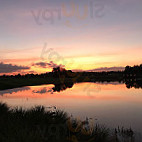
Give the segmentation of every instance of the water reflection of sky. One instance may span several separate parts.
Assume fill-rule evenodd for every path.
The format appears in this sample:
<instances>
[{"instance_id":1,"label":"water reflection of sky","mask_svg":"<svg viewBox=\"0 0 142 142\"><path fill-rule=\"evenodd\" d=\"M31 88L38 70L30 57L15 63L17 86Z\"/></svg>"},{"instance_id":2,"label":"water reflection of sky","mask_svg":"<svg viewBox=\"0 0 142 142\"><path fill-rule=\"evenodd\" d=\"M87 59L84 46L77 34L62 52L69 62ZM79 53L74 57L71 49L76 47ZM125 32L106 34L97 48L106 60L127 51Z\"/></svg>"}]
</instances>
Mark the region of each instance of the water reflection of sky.
<instances>
[{"instance_id":1,"label":"water reflection of sky","mask_svg":"<svg viewBox=\"0 0 142 142\"><path fill-rule=\"evenodd\" d=\"M39 90L35 90L31 91L34 93L41 94L49 93L53 94L53 92L52 88L43 87L43 88Z\"/></svg>"},{"instance_id":2,"label":"water reflection of sky","mask_svg":"<svg viewBox=\"0 0 142 142\"><path fill-rule=\"evenodd\" d=\"M10 89L2 91L0 91L0 95L2 96L6 94L11 94L21 92L26 90L30 90L30 87L21 87L23 88L18 88Z\"/></svg>"},{"instance_id":3,"label":"water reflection of sky","mask_svg":"<svg viewBox=\"0 0 142 142\"><path fill-rule=\"evenodd\" d=\"M74 84L72 88L67 88L66 90L59 92L53 92L54 85L48 85L34 86L12 89L4 91L0 91L0 100L6 103L11 106L21 106L25 108L29 108L36 105L43 105L47 107L51 106L55 106L60 109L64 110L73 115L85 119L85 117L98 118L97 122L103 123L115 127L119 125L129 127L131 126L137 130L142 132L142 119L141 121L142 115L142 89L134 89L136 88L127 89L125 84L113 83L81 83L77 84Z\"/></svg>"}]
</instances>

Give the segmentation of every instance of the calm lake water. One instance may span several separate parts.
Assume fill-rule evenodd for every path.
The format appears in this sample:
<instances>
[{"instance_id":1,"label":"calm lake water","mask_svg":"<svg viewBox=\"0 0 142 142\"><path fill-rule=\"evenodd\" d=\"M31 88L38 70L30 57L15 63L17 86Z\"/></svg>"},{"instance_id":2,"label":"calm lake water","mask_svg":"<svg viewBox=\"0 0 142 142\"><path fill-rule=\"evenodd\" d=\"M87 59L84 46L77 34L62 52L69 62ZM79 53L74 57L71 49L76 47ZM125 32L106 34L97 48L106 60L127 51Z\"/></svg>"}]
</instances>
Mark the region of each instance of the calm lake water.
<instances>
[{"instance_id":1,"label":"calm lake water","mask_svg":"<svg viewBox=\"0 0 142 142\"><path fill-rule=\"evenodd\" d=\"M54 85L31 86L1 91L0 92L0 102L6 102L10 107L21 106L25 108L30 108L36 105L42 105L48 107L55 106L59 109L64 110L69 114L84 120L87 118L85 117L92 118L97 123L101 123L113 128L118 126L123 126L128 128L130 127L137 131L142 133L142 89L136 89L134 88L128 89L125 84L121 84L116 82L114 83L78 83L73 85L72 88L66 88L63 86L59 88L63 91L58 92L54 92L57 88L55 89Z\"/></svg>"}]
</instances>

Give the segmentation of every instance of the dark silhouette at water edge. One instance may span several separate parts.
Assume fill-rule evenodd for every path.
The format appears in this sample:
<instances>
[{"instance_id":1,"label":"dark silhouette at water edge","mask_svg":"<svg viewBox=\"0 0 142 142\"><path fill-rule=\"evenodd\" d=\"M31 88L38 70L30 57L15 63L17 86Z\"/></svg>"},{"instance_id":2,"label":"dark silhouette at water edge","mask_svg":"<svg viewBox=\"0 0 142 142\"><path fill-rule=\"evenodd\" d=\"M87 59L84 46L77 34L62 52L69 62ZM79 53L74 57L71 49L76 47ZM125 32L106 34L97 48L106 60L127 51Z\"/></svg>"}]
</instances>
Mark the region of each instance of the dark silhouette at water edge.
<instances>
[{"instance_id":1,"label":"dark silhouette at water edge","mask_svg":"<svg viewBox=\"0 0 142 142\"><path fill-rule=\"evenodd\" d=\"M124 71L120 71L100 72L72 72L71 70L67 70L63 68L57 67L58 68L53 68L53 71L48 73L40 74L30 74L20 75L20 74L13 76L14 75L5 76L7 75L0 76L0 90L10 89L20 87L28 86L32 86L46 84L54 84L55 86L54 90L57 91L59 90L59 87L63 89L60 90L63 90L71 86L75 83L84 82L116 82L125 83L128 89L129 88L133 87L137 88L141 88L142 86L142 65L138 66L133 66L135 67L126 66Z\"/></svg>"}]
</instances>

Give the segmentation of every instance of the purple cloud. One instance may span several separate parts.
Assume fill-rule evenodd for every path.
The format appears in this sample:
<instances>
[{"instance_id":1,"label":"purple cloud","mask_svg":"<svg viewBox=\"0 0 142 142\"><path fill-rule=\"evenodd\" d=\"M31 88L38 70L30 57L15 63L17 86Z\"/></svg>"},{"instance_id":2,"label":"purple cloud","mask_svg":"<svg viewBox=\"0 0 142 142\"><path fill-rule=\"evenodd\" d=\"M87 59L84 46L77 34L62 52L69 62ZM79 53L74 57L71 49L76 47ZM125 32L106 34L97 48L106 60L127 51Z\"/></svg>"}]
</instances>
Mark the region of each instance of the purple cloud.
<instances>
[{"instance_id":1,"label":"purple cloud","mask_svg":"<svg viewBox=\"0 0 142 142\"><path fill-rule=\"evenodd\" d=\"M0 73L11 73L19 71L24 70L30 69L30 67L26 66L21 66L9 64L4 64L2 61L0 64Z\"/></svg>"},{"instance_id":2,"label":"purple cloud","mask_svg":"<svg viewBox=\"0 0 142 142\"><path fill-rule=\"evenodd\" d=\"M52 68L61 67L65 67L65 66L61 64L59 65L56 64L52 61L48 62L50 63L46 62L40 62L32 64L32 66L37 66L43 68L49 68L47 67Z\"/></svg>"}]
</instances>

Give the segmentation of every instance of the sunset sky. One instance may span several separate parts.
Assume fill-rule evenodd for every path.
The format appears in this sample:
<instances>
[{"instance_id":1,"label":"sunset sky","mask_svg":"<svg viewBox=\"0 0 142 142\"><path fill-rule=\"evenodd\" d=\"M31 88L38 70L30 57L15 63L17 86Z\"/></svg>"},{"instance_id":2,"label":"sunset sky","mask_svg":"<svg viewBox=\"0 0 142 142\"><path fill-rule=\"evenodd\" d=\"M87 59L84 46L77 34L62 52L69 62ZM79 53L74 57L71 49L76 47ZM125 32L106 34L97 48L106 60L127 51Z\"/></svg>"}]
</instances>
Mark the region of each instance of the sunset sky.
<instances>
[{"instance_id":1,"label":"sunset sky","mask_svg":"<svg viewBox=\"0 0 142 142\"><path fill-rule=\"evenodd\" d=\"M42 73L51 71L53 66L60 65L65 66L65 68L73 70L92 70L96 69L100 70L114 69L122 69L127 65L134 65L142 63L142 39L142 0L23 0L0 0L0 74L33 73Z\"/></svg>"}]
</instances>

